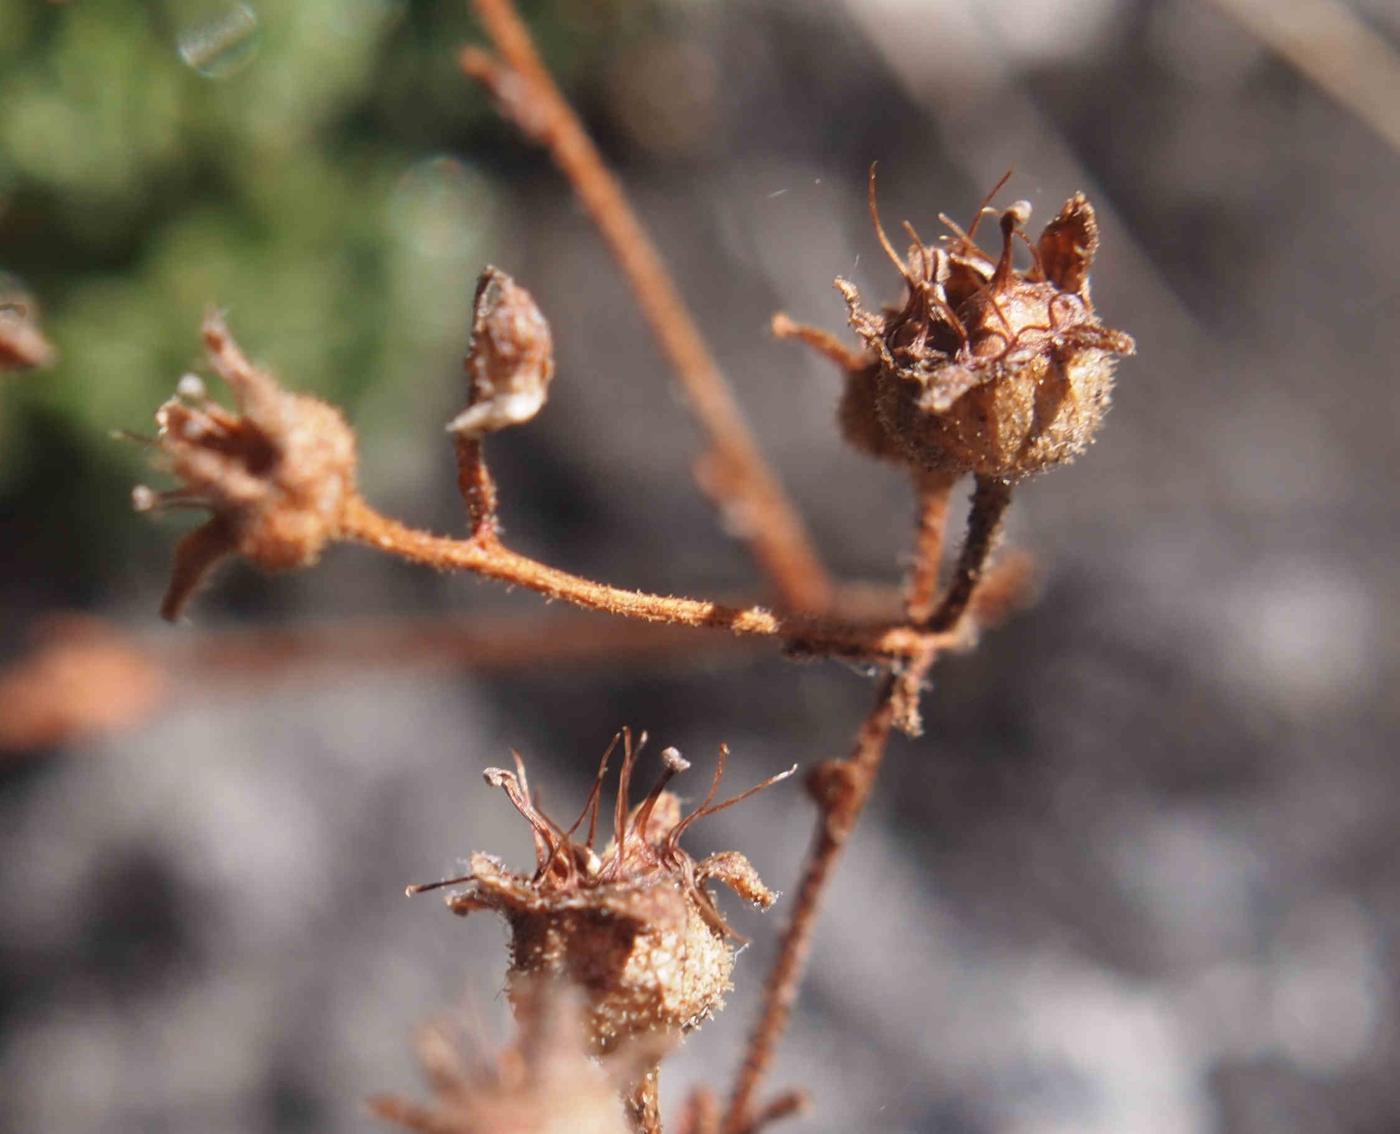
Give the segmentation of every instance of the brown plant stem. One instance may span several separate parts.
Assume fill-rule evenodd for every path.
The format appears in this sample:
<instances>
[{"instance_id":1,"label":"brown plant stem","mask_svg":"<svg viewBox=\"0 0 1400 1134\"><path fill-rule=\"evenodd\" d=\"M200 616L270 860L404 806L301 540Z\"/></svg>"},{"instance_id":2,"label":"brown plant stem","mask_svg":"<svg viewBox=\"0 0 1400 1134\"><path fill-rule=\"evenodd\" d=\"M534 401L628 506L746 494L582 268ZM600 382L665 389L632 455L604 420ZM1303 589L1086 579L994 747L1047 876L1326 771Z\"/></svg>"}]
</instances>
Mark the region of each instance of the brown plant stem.
<instances>
[{"instance_id":1,"label":"brown plant stem","mask_svg":"<svg viewBox=\"0 0 1400 1134\"><path fill-rule=\"evenodd\" d=\"M976 479L965 541L947 593L927 623L931 630L946 631L955 626L966 610L1000 534L1003 520L1011 499L1012 484L1004 479L978 475Z\"/></svg>"},{"instance_id":2,"label":"brown plant stem","mask_svg":"<svg viewBox=\"0 0 1400 1134\"><path fill-rule=\"evenodd\" d=\"M652 1065L626 1094L625 1103L630 1123L636 1134L662 1134L659 1095L659 1065Z\"/></svg>"},{"instance_id":3,"label":"brown plant stem","mask_svg":"<svg viewBox=\"0 0 1400 1134\"><path fill-rule=\"evenodd\" d=\"M743 537L786 608L815 612L826 609L833 590L804 526L777 479L764 460L743 415L658 252L622 190L546 68L511 0L474 0L476 13L500 54L499 59L478 48L466 48L459 59L464 72L490 90L501 112L529 137L546 147L588 212L631 287L645 317L677 375L691 410L710 441L702 485L720 507L738 518Z\"/></svg>"},{"instance_id":4,"label":"brown plant stem","mask_svg":"<svg viewBox=\"0 0 1400 1134\"><path fill-rule=\"evenodd\" d=\"M907 585L906 608L911 622L921 624L932 616L936 603L944 537L952 489L956 478L950 474L919 469L915 472L914 480L918 509L918 522L914 565Z\"/></svg>"},{"instance_id":5,"label":"brown plant stem","mask_svg":"<svg viewBox=\"0 0 1400 1134\"><path fill-rule=\"evenodd\" d=\"M749 1134L787 1095L756 1111L754 1103L788 1024L811 948L812 935L829 878L872 791L893 729L911 720L917 724L919 692L938 651L924 647L911 657L903 669L890 672L882 681L875 703L859 730L849 758L824 762L813 769L806 783L819 808L815 840L807 858L790 918L765 987L764 1004L733 1086L722 1127L723 1134ZM918 491L917 558L905 605L909 615L933 602L952 478L924 474L916 479Z\"/></svg>"},{"instance_id":6,"label":"brown plant stem","mask_svg":"<svg viewBox=\"0 0 1400 1134\"><path fill-rule=\"evenodd\" d=\"M883 679L874 707L861 727L849 758L819 764L808 778L808 786L820 809L816 838L805 864L790 919L780 942L778 956L766 982L763 1007L735 1081L722 1128L723 1134L740 1134L752 1128L755 1099L775 1056L777 1045L789 1021L809 955L813 931L827 883L873 787L895 721L900 677L892 674ZM911 664L921 679L934 658L932 652L924 652Z\"/></svg>"},{"instance_id":7,"label":"brown plant stem","mask_svg":"<svg viewBox=\"0 0 1400 1134\"><path fill-rule=\"evenodd\" d=\"M694 1089L686 1102L679 1128L679 1134L719 1134L719 1122L720 1118L718 1101L713 1091L709 1087L701 1086Z\"/></svg>"},{"instance_id":8,"label":"brown plant stem","mask_svg":"<svg viewBox=\"0 0 1400 1134\"><path fill-rule=\"evenodd\" d=\"M494 541L497 535L497 492L494 479L486 465L480 440L459 435L454 438L458 475L458 486L467 508L471 539Z\"/></svg>"},{"instance_id":9,"label":"brown plant stem","mask_svg":"<svg viewBox=\"0 0 1400 1134\"><path fill-rule=\"evenodd\" d=\"M740 608L715 602L625 590L570 574L510 550L495 540L457 540L417 530L378 513L358 496L347 501L340 519L339 538L365 544L404 559L443 570L466 571L525 588L586 609L644 621L723 630L742 636L778 637L798 653L837 656L878 661L917 657L926 650L937 652L958 643L956 635L930 634L902 625L868 627L798 615L779 615L759 606Z\"/></svg>"}]
</instances>

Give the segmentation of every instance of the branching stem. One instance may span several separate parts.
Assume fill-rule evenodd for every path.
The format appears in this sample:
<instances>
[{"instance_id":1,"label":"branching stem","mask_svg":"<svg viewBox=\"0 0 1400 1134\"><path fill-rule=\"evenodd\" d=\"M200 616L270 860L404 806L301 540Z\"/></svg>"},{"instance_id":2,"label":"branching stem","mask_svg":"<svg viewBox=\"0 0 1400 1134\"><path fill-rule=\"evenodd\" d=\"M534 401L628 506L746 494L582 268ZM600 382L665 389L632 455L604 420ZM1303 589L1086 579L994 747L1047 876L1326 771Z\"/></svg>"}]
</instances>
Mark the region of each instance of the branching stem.
<instances>
[{"instance_id":1,"label":"branching stem","mask_svg":"<svg viewBox=\"0 0 1400 1134\"><path fill-rule=\"evenodd\" d=\"M772 1105L756 1110L755 1103L791 1015L810 951L813 931L829 878L871 793L893 729L917 721L919 690L938 653L934 648L920 648L902 669L892 672L883 679L875 703L858 732L849 758L819 764L809 775L807 785L819 808L816 834L803 871L790 920L765 987L764 1005L733 1087L721 1129L723 1134L745 1134L755 1128L756 1116L769 1113ZM912 621L934 604L952 478L924 474L917 478L918 514L915 564L905 608Z\"/></svg>"},{"instance_id":2,"label":"branching stem","mask_svg":"<svg viewBox=\"0 0 1400 1134\"><path fill-rule=\"evenodd\" d=\"M958 633L929 634L904 625L861 626L829 619L774 613L761 606L735 607L712 601L625 590L570 574L507 548L495 538L458 540L414 529L377 512L360 497L349 499L340 520L340 538L371 546L404 559L442 570L465 571L529 589L552 599L563 600L581 608L644 621L728 631L736 635L780 638L788 648L800 653L887 662L914 658L925 650L940 651L960 642Z\"/></svg>"},{"instance_id":3,"label":"branching stem","mask_svg":"<svg viewBox=\"0 0 1400 1134\"><path fill-rule=\"evenodd\" d=\"M461 55L461 68L491 92L501 112L529 137L546 147L588 212L631 287L645 317L677 375L692 412L710 440L702 486L736 524L785 608L813 612L826 610L834 592L799 516L760 452L742 412L651 239L628 202L627 197L546 68L511 0L475 0L475 10L500 57L469 47Z\"/></svg>"}]
</instances>

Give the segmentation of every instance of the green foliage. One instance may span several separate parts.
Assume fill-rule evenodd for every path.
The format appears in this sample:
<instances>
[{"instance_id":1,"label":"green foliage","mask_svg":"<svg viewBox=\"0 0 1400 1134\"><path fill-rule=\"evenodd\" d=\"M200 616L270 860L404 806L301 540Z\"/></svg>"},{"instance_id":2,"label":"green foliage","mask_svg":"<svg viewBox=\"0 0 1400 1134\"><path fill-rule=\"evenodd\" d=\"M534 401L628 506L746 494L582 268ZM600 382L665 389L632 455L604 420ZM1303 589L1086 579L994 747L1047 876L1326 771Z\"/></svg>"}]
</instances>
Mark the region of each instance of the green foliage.
<instances>
[{"instance_id":1,"label":"green foliage","mask_svg":"<svg viewBox=\"0 0 1400 1134\"><path fill-rule=\"evenodd\" d=\"M380 384L402 389L447 375L464 346L472 283L483 259L496 193L472 160L497 134L487 103L455 69L456 49L475 35L464 3L409 3L405 0L86 0L66 4L0 0L0 271L15 274L38 303L60 356L56 367L0 384L0 488L13 487L33 458L24 445L36 414L66 422L76 446L100 446L106 460L139 461L106 440L112 427L149 432L152 413L182 372L199 364L197 327L208 304L222 305L246 346L295 388L325 395L351 411ZM608 6L560 4L536 14L571 37L566 77L587 69L619 26L606 18ZM377 397L371 433L396 425Z\"/></svg>"}]
</instances>

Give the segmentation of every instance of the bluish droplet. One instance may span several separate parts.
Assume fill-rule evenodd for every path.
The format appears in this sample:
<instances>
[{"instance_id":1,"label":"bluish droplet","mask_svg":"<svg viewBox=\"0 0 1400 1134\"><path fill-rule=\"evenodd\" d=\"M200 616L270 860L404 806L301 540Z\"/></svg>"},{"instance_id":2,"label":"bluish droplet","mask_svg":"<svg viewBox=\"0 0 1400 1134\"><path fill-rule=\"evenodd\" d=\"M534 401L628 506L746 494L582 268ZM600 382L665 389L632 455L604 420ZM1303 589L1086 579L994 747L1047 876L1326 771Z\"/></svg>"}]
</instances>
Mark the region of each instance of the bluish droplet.
<instances>
[{"instance_id":1,"label":"bluish droplet","mask_svg":"<svg viewBox=\"0 0 1400 1134\"><path fill-rule=\"evenodd\" d=\"M196 1L179 4L178 11L180 22L177 45L181 59L205 78L226 79L246 67L256 55L259 42L259 26L256 14L248 4L218 0Z\"/></svg>"}]
</instances>

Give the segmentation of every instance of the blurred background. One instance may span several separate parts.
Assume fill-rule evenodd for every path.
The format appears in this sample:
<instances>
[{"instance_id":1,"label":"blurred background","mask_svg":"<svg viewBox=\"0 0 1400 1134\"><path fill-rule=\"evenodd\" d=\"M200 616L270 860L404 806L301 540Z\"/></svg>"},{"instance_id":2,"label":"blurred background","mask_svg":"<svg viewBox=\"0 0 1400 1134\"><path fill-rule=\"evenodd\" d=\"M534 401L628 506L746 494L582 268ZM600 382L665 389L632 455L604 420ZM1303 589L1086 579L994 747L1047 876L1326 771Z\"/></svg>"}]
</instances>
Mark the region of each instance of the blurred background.
<instances>
[{"instance_id":1,"label":"blurred background","mask_svg":"<svg viewBox=\"0 0 1400 1134\"><path fill-rule=\"evenodd\" d=\"M994 0L558 0L524 6L550 63L632 191L778 469L839 576L895 584L906 562L912 506L902 477L845 449L832 424L839 374L766 331L773 310L840 330L839 272L873 300L899 292L865 216L865 170L879 159L883 214L932 234L940 210L964 220L1006 169L1042 223L1073 190L1089 193L1105 227L1094 295L1104 321L1137 337L1107 428L1088 457L1019 493L1009 537L1041 564L1039 604L936 671L922 740L896 740L871 809L830 892L808 983L774 1083L811 1086L816 1107L791 1130L982 1134L1391 1131L1400 1127L1400 770L1397 765L1396 299L1400 13L1382 0L1356 6L1197 0ZM230 565L174 628L155 615L181 518L132 515L130 486L159 477L114 429L151 433L151 412L199 358L198 320L217 303L249 351L288 383L343 404L360 433L364 493L387 512L444 531L463 524L443 425L461 406L471 288L483 263L499 264L531 289L554 327L559 375L540 419L492 444L509 540L546 561L618 584L689 594L758 594L754 572L690 479L699 442L627 291L559 176L455 70L456 49L479 37L464 3L420 0L0 0L0 292L40 315L59 356L51 368L0 377L0 1128L57 1131L370 1131L366 1094L418 1090L408 1037L421 1020L460 1008L488 1046L505 1037L503 927L401 895L479 849L530 862L528 831L478 774L519 748L549 804L571 811L612 732L627 723L688 754L699 795L718 744L731 745L733 787L844 752L872 694L869 675L694 635L570 659L537 600L338 547L315 570L273 579ZM735 1068L784 909L733 916L755 942L739 960L731 1006L668 1063L667 1103ZM812 821L801 789L784 785L699 827L692 849L742 848L774 888L792 889ZM1298 67L1339 73L1371 110L1347 108ZM1292 61L1269 44L1294 33Z\"/></svg>"}]
</instances>

